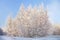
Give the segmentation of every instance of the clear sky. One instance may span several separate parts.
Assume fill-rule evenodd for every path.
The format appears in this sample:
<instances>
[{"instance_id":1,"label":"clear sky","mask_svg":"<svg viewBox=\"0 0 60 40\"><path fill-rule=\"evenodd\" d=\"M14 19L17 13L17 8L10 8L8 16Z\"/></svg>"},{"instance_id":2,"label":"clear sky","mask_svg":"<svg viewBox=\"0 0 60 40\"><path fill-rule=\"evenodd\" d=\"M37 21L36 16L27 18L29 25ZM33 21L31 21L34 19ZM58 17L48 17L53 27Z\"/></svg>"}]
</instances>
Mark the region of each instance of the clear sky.
<instances>
[{"instance_id":1,"label":"clear sky","mask_svg":"<svg viewBox=\"0 0 60 40\"><path fill-rule=\"evenodd\" d=\"M21 4L23 3L26 8L30 3L32 6L37 5L37 6L43 2L44 4L44 6L48 6L48 14L51 19L54 23L60 23L60 0L0 0L0 26L4 26L6 22L6 20L9 14L12 14L13 17L15 17L19 9Z\"/></svg>"}]
</instances>

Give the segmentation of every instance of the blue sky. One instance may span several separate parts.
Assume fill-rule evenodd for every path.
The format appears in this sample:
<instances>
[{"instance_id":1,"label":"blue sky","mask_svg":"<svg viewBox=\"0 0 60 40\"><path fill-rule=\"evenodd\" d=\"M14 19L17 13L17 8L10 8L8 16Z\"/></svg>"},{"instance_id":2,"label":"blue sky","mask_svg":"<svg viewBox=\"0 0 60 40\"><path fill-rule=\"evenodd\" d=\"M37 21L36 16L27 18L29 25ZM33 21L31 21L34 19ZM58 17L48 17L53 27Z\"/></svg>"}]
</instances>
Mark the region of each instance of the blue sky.
<instances>
[{"instance_id":1,"label":"blue sky","mask_svg":"<svg viewBox=\"0 0 60 40\"><path fill-rule=\"evenodd\" d=\"M15 17L19 9L21 4L23 3L26 8L30 3L32 6L37 5L37 6L43 2L44 4L44 6L48 6L48 14L52 22L56 23L60 23L60 17L59 19L60 15L60 0L0 0L0 26L4 26L6 22L8 15L10 14L14 17Z\"/></svg>"}]
</instances>

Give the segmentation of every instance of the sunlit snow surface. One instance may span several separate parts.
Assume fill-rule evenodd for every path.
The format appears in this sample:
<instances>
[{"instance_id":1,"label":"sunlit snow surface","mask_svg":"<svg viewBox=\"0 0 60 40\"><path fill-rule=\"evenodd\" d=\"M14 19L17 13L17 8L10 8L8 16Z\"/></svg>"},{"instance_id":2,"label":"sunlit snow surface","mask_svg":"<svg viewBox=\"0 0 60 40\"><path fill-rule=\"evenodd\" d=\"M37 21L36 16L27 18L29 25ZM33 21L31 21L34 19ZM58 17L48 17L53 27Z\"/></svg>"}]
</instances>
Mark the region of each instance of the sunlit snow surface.
<instances>
[{"instance_id":1,"label":"sunlit snow surface","mask_svg":"<svg viewBox=\"0 0 60 40\"><path fill-rule=\"evenodd\" d=\"M12 37L4 36L0 36L0 40L60 40L60 36L51 36L38 38L29 38L17 37Z\"/></svg>"}]
</instances>

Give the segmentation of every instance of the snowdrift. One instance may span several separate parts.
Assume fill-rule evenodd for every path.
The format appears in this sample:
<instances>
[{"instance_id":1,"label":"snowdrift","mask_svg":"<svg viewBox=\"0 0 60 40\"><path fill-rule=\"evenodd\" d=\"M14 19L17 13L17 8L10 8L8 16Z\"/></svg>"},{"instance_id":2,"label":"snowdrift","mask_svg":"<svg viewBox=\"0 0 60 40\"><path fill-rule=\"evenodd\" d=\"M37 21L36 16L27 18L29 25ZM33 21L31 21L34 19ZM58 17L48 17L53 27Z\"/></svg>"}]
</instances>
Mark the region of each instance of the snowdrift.
<instances>
[{"instance_id":1,"label":"snowdrift","mask_svg":"<svg viewBox=\"0 0 60 40\"><path fill-rule=\"evenodd\" d=\"M12 37L4 36L0 36L0 40L60 40L60 36L51 36L38 38L29 38L17 37Z\"/></svg>"}]
</instances>

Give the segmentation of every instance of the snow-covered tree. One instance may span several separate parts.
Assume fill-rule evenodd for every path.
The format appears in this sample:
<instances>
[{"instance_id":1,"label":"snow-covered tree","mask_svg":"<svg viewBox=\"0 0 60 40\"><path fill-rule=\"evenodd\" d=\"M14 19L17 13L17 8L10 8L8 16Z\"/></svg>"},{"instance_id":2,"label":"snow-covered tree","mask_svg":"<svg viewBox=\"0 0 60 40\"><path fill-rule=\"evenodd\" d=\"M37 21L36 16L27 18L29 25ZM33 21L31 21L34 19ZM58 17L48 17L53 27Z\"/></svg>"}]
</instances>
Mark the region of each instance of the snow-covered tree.
<instances>
[{"instance_id":1,"label":"snow-covered tree","mask_svg":"<svg viewBox=\"0 0 60 40\"><path fill-rule=\"evenodd\" d=\"M60 35L60 24L55 24L54 27L55 28L53 32L53 35Z\"/></svg>"},{"instance_id":2,"label":"snow-covered tree","mask_svg":"<svg viewBox=\"0 0 60 40\"><path fill-rule=\"evenodd\" d=\"M15 17L13 21L11 18L12 17L9 17L7 25L9 25L7 27L7 31L8 35L19 36L23 37L21 36L26 37L37 37L46 36L52 34L51 27L52 29L52 25L49 21L49 18L47 14L47 10L44 10L43 5L40 6L40 8L37 8L37 6L34 6L33 9L31 5L29 5L27 9L25 9L23 3L20 7L20 8L16 17L16 19Z\"/></svg>"},{"instance_id":3,"label":"snow-covered tree","mask_svg":"<svg viewBox=\"0 0 60 40\"><path fill-rule=\"evenodd\" d=\"M6 30L7 35L10 36L22 36L22 33L20 29L18 29L17 25L16 20L13 20L9 15L8 20Z\"/></svg>"},{"instance_id":4,"label":"snow-covered tree","mask_svg":"<svg viewBox=\"0 0 60 40\"><path fill-rule=\"evenodd\" d=\"M7 22L7 28L6 28L8 35L13 35L11 34L12 30L10 29L14 28L12 26L12 18L9 16L8 15Z\"/></svg>"},{"instance_id":5,"label":"snow-covered tree","mask_svg":"<svg viewBox=\"0 0 60 40\"><path fill-rule=\"evenodd\" d=\"M52 28L52 26L48 19L48 17L47 12L43 9L42 5L39 11L37 11L38 9L35 8L33 13L33 15L31 15L32 17L33 18L29 20L32 20L31 26L29 28L29 32L28 30L30 37L35 37L46 36L52 34L52 30L50 33L50 28ZM35 10L36 9L36 12ZM36 13L34 13L34 12L35 12ZM35 14L36 14L36 15L35 16Z\"/></svg>"}]
</instances>

